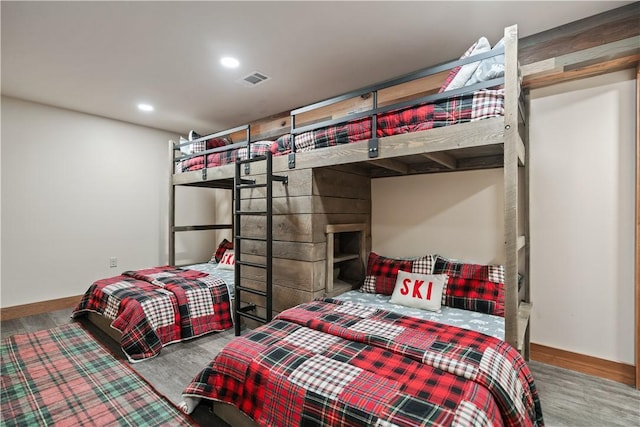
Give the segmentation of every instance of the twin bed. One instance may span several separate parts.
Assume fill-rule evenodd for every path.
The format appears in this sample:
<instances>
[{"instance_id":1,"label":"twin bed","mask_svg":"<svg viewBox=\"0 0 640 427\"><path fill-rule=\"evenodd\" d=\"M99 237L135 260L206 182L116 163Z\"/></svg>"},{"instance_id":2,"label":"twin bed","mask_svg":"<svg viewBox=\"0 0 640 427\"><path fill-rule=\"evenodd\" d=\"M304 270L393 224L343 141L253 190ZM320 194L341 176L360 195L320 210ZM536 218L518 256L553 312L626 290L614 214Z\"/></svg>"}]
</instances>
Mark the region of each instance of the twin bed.
<instances>
[{"instance_id":1,"label":"twin bed","mask_svg":"<svg viewBox=\"0 0 640 427\"><path fill-rule=\"evenodd\" d=\"M517 252L522 246L509 246L505 267L471 264L433 255L409 259L386 258L371 252L362 288L331 298L320 298L282 311L272 321L233 340L184 388L182 410L189 413L204 402L213 402L213 410L232 425L340 425L414 426L425 425L544 425L537 391L526 362L526 348L521 345L528 331L528 315L519 317L527 307L519 302L529 296L518 292ZM372 106L360 105L339 117L324 115L304 118L311 110L323 107L323 103L291 112L291 130L272 140L252 141L248 129L245 141L239 143L218 133L179 144L173 154L176 179L192 180L196 171L210 172L201 179L229 179L230 175L219 171L239 160L269 152L292 160L292 155L329 147L352 145L358 162L378 157L378 139L390 141L385 147L393 151L393 143L400 135L411 134L417 139L403 141L404 155L423 154L446 168L456 157L429 155L444 144L458 153L463 164L465 148L495 144L510 178L517 174L517 160L525 155L522 147L492 142L510 136L507 119L516 122L520 92L515 70L505 73L505 52L516 65L517 33L513 26L505 30L511 47L479 40L458 60L430 70L422 77L443 76L439 86L413 92L412 100L386 103L377 96L386 87L412 82L402 77L373 90ZM130 272L94 283L73 314L98 313L109 329L117 329L123 350L131 362L157 355L163 345L232 327L233 274L228 270L226 279L215 275L220 269L206 264L180 269L168 266ZM468 127L456 143L444 134L426 152L419 141L434 128L461 127L472 122L487 122L485 127ZM506 226L506 241L515 243L517 223ZM370 88L345 95L368 101L372 92ZM322 159L322 166L332 165L331 160Z\"/></svg>"},{"instance_id":2,"label":"twin bed","mask_svg":"<svg viewBox=\"0 0 640 427\"><path fill-rule=\"evenodd\" d=\"M87 316L89 320L119 343L129 361L136 362L157 356L163 346L195 338L209 333L226 330L233 326L232 310L233 290L233 270L220 259L216 263L215 254L211 262L193 265L183 268L164 266L124 272L120 275L96 281L89 288L72 313L72 317Z\"/></svg>"}]
</instances>

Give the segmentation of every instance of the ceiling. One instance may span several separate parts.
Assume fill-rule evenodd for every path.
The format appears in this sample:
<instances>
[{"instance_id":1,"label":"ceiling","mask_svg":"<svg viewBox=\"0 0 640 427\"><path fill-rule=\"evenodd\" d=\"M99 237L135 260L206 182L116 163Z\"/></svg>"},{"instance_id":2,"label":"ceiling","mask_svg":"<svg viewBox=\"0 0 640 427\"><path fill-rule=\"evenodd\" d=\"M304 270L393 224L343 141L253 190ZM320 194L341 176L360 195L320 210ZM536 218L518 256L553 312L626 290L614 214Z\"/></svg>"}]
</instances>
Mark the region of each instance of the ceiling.
<instances>
[{"instance_id":1,"label":"ceiling","mask_svg":"<svg viewBox=\"0 0 640 427\"><path fill-rule=\"evenodd\" d=\"M280 2L211 1L111 2L61 2L1 1L1 90L4 95L183 134L193 129L202 134L218 131L292 109L458 57L480 36L486 36L492 44L499 40L506 25L518 24L520 38L630 3L626 1L535 1L461 2L457 1L363 2L296 1ZM237 81L256 70L271 78L253 87L246 87ZM235 69L222 68L219 61L224 55L237 56L241 65ZM156 111L144 113L136 108L141 101L154 105Z\"/></svg>"}]
</instances>

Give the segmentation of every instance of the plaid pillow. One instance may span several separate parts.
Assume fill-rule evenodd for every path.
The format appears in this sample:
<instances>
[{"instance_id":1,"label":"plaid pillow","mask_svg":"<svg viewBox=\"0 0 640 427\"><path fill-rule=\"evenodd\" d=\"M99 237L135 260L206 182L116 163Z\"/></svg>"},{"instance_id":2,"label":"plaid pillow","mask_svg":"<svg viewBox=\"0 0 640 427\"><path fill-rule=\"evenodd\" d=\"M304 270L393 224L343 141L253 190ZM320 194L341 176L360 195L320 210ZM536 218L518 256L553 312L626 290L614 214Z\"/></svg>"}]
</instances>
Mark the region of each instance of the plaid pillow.
<instances>
[{"instance_id":1,"label":"plaid pillow","mask_svg":"<svg viewBox=\"0 0 640 427\"><path fill-rule=\"evenodd\" d=\"M213 138L206 141L206 148L207 150L224 146L230 143L229 139L223 138Z\"/></svg>"},{"instance_id":2,"label":"plaid pillow","mask_svg":"<svg viewBox=\"0 0 640 427\"><path fill-rule=\"evenodd\" d=\"M398 272L400 270L413 273L426 274L431 274L433 269L433 257L429 255L423 257L413 258L391 258L379 255L375 252L371 252L368 260L366 277L360 291L366 293L376 293L386 295L392 295L396 283Z\"/></svg>"},{"instance_id":3,"label":"plaid pillow","mask_svg":"<svg viewBox=\"0 0 640 427\"><path fill-rule=\"evenodd\" d=\"M233 242L228 241L225 237L219 245L214 254L209 262L212 263L219 263L227 249L233 249Z\"/></svg>"},{"instance_id":4,"label":"plaid pillow","mask_svg":"<svg viewBox=\"0 0 640 427\"><path fill-rule=\"evenodd\" d=\"M499 265L482 265L450 260L436 255L433 271L434 274L447 274L449 278L442 295L442 305L495 315L504 317L504 267Z\"/></svg>"}]
</instances>

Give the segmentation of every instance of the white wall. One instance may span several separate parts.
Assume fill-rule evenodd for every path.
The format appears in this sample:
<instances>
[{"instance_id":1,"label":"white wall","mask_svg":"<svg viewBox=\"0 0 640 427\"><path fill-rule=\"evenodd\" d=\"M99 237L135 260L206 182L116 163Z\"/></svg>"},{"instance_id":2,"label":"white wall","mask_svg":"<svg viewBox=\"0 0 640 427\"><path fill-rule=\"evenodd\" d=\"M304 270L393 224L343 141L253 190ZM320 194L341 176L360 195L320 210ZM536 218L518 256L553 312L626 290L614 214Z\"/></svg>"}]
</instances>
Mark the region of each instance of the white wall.
<instances>
[{"instance_id":1,"label":"white wall","mask_svg":"<svg viewBox=\"0 0 640 427\"><path fill-rule=\"evenodd\" d=\"M627 71L534 91L531 106L531 253L534 308L532 322L532 342L634 365L634 254L635 168L635 72Z\"/></svg>"},{"instance_id":2,"label":"white wall","mask_svg":"<svg viewBox=\"0 0 640 427\"><path fill-rule=\"evenodd\" d=\"M502 168L487 170L376 179L372 180L372 250L388 256L414 256L437 253L444 256L475 261L481 263L503 263L505 255L503 240L504 221Z\"/></svg>"},{"instance_id":3,"label":"white wall","mask_svg":"<svg viewBox=\"0 0 640 427\"><path fill-rule=\"evenodd\" d=\"M618 362L634 365L634 190L635 73L619 72L532 92L530 130L531 277L533 305L531 342ZM446 256L480 262L504 262L502 169L470 172L379 179L372 182L372 250L391 256L417 255L436 252Z\"/></svg>"},{"instance_id":4,"label":"white wall","mask_svg":"<svg viewBox=\"0 0 640 427\"><path fill-rule=\"evenodd\" d=\"M167 263L169 156L168 141L177 137L166 132L6 97L2 97L2 201L1 306L5 307L83 294L93 280L115 275L127 269L147 267ZM118 267L109 269L109 257L118 257Z\"/></svg>"}]
</instances>

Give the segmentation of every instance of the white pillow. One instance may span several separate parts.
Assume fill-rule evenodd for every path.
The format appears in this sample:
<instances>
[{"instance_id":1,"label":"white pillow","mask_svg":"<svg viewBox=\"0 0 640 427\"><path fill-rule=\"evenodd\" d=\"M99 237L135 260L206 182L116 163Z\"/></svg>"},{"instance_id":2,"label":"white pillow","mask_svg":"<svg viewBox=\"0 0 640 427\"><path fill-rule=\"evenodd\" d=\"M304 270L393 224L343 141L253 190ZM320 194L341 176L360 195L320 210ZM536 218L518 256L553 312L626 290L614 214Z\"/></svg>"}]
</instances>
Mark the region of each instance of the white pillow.
<instances>
[{"instance_id":1,"label":"white pillow","mask_svg":"<svg viewBox=\"0 0 640 427\"><path fill-rule=\"evenodd\" d=\"M480 82L498 78L504 75L504 71L505 67L504 62L504 53L496 56L487 58L481 61L479 65L473 74L465 84L466 87ZM491 49L493 50L504 47L504 37Z\"/></svg>"},{"instance_id":2,"label":"white pillow","mask_svg":"<svg viewBox=\"0 0 640 427\"><path fill-rule=\"evenodd\" d=\"M187 155L191 154L191 145L180 146L180 150L183 155ZM187 140L181 136L180 137L179 143L182 144L188 142L188 140Z\"/></svg>"},{"instance_id":3,"label":"white pillow","mask_svg":"<svg viewBox=\"0 0 640 427\"><path fill-rule=\"evenodd\" d=\"M462 65L455 76L447 86L445 91L451 90L463 87L475 72L480 64L480 61ZM471 48L465 53L461 59L490 51L491 47L486 37L481 37L474 45L472 49Z\"/></svg>"},{"instance_id":4,"label":"white pillow","mask_svg":"<svg viewBox=\"0 0 640 427\"><path fill-rule=\"evenodd\" d=\"M409 307L433 311L440 311L443 289L449 277L445 274L430 274L428 275L399 271L393 293L389 302Z\"/></svg>"},{"instance_id":5,"label":"white pillow","mask_svg":"<svg viewBox=\"0 0 640 427\"><path fill-rule=\"evenodd\" d=\"M235 266L235 255L234 250L229 249L225 251L216 268L221 269L234 270Z\"/></svg>"}]
</instances>

